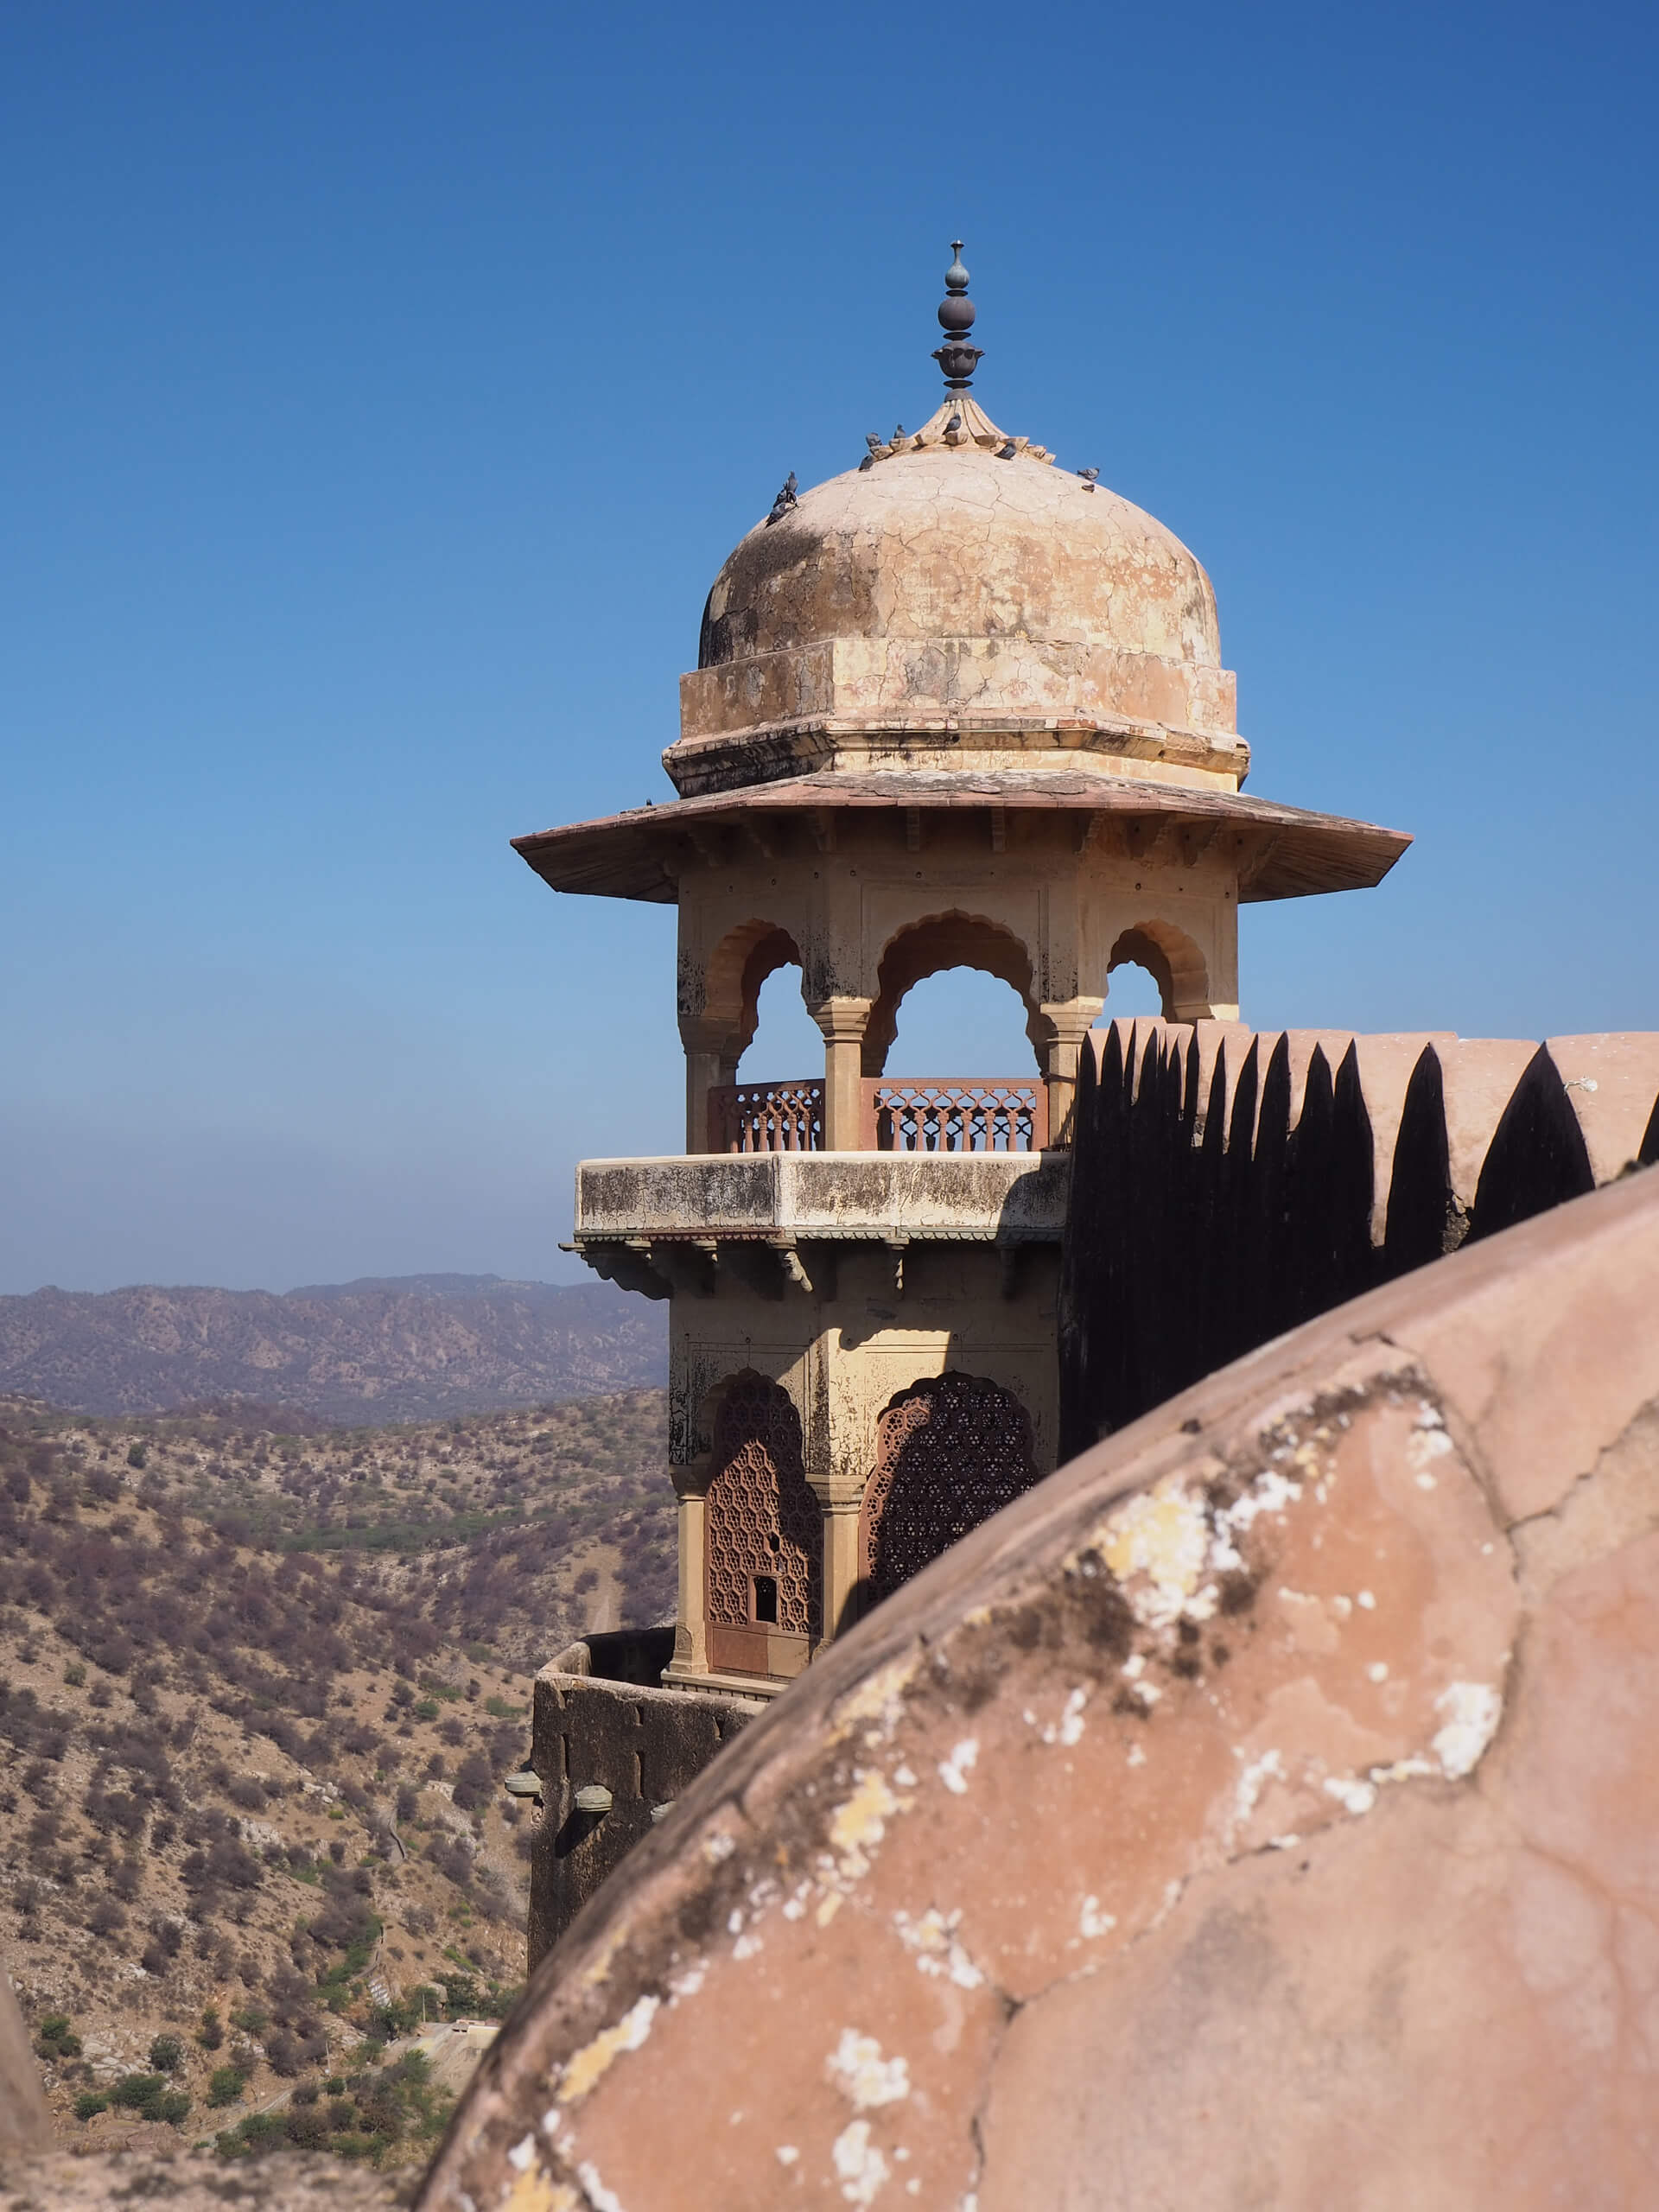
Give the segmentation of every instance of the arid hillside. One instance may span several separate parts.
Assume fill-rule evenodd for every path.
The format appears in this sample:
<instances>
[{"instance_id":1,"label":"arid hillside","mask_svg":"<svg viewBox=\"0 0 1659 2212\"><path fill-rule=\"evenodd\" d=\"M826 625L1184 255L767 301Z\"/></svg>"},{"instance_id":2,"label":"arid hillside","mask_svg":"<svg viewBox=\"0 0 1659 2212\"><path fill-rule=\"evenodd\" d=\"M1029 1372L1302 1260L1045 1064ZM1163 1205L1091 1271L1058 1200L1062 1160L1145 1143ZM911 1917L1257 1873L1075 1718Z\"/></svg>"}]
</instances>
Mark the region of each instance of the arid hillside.
<instances>
[{"instance_id":1,"label":"arid hillside","mask_svg":"<svg viewBox=\"0 0 1659 2212\"><path fill-rule=\"evenodd\" d=\"M26 1296L0 1297L0 1389L89 1413L162 1412L221 1400L296 1407L334 1423L428 1420L663 1383L667 1369L664 1309L599 1282L563 1287L482 1276L434 1275L314 1287L283 1294L145 1286L96 1294L44 1289Z\"/></svg>"},{"instance_id":2,"label":"arid hillside","mask_svg":"<svg viewBox=\"0 0 1659 2212\"><path fill-rule=\"evenodd\" d=\"M531 1671L583 1628L649 1622L672 1610L673 1513L660 1392L645 1391L425 1426L343 1431L253 1410L143 1420L71 1417L13 1398L0 1408L0 1955L20 1992L60 2131L78 2142L143 2136L148 2130L237 2156L283 2142L392 2166L425 2155L449 2105L442 2049L408 2047L426 2021L493 2017L522 1976L529 1820L500 1786L526 1750Z\"/></svg>"}]
</instances>

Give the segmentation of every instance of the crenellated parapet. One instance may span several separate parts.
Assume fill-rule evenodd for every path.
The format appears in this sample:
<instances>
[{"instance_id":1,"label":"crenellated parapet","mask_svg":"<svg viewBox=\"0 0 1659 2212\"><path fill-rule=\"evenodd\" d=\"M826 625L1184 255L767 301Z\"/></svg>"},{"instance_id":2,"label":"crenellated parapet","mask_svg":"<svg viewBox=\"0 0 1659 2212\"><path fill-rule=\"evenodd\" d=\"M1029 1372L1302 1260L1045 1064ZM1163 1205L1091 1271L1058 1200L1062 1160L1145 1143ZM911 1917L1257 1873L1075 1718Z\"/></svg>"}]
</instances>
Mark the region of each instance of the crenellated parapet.
<instances>
[{"instance_id":1,"label":"crenellated parapet","mask_svg":"<svg viewBox=\"0 0 1659 2212\"><path fill-rule=\"evenodd\" d=\"M1067 1457L1255 1346L1363 1292L1659 1159L1659 1033L1609 1033L1529 1040L1462 1039L1446 1032L1371 1035L1338 1031L1254 1032L1240 1024L1117 1023L1095 1033L1079 1069L1074 1166L1063 1255L1060 1306L1061 1452Z\"/></svg>"}]
</instances>

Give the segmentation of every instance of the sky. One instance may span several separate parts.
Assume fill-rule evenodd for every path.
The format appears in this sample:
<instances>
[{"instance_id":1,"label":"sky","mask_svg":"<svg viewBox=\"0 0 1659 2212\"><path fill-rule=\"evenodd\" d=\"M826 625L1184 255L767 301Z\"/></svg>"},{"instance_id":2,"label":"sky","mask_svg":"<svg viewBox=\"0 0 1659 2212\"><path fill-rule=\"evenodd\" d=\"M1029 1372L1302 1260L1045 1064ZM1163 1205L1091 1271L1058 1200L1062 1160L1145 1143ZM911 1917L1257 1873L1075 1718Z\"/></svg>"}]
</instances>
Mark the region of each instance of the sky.
<instances>
[{"instance_id":1,"label":"sky","mask_svg":"<svg viewBox=\"0 0 1659 2212\"><path fill-rule=\"evenodd\" d=\"M16 0L0 12L0 210L10 339L0 358L0 1292L185 1281L258 1288L440 1268L567 1281L573 1165L581 1156L678 1149L683 1115L671 908L555 897L508 849L513 835L672 795L660 766L709 581L791 469L807 485L855 463L866 433L931 410L940 279L954 236L967 240L987 410L1158 515L1209 568L1259 794L1410 829L1418 841L1379 890L1243 911L1242 1010L1250 1022L1523 1036L1659 1026L1655 946L1656 84L1659 17L1650 7L1507 5L874 7L289 4L270 9ZM1027 1065L1016 1002L988 979L943 977L907 1003L893 1068L955 1072L965 1024L988 1070ZM779 979L744 1072L808 1072L815 1034Z\"/></svg>"}]
</instances>

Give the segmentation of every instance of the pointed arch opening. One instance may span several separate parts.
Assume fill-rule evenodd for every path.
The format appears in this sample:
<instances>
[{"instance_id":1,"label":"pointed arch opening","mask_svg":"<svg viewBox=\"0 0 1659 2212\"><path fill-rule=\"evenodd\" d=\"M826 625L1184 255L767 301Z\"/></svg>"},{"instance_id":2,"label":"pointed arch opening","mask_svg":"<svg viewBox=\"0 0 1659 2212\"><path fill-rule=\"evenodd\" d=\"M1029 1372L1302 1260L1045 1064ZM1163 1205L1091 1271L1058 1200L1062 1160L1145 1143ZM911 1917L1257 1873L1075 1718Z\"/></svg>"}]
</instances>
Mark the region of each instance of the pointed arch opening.
<instances>
[{"instance_id":1,"label":"pointed arch opening","mask_svg":"<svg viewBox=\"0 0 1659 2212\"><path fill-rule=\"evenodd\" d=\"M984 917L956 910L923 918L898 932L885 947L878 969L877 991L865 1029L862 1050L862 1071L867 1077L882 1076L897 1035L899 1007L918 984L944 971L960 969L976 970L1011 987L1025 1010L1025 1033L1033 1058L1038 1058L1037 1011L1030 950L1013 931Z\"/></svg>"},{"instance_id":2,"label":"pointed arch opening","mask_svg":"<svg viewBox=\"0 0 1659 2212\"><path fill-rule=\"evenodd\" d=\"M799 970L803 956L790 931L777 924L757 917L729 931L711 953L704 974L704 1020L723 1033L733 1064L742 1057L755 1036L761 988L779 968L791 965Z\"/></svg>"},{"instance_id":3,"label":"pointed arch opening","mask_svg":"<svg viewBox=\"0 0 1659 2212\"><path fill-rule=\"evenodd\" d=\"M1143 1015L1155 1011L1146 1001L1147 978L1160 1001L1155 1012L1166 1020L1199 1019L1209 1011L1209 981L1204 955L1193 939L1173 924L1148 920L1123 930L1115 941L1108 959L1107 999L1099 1021L1103 1025L1123 1015ZM1124 989L1115 995L1110 978L1118 970L1124 970Z\"/></svg>"}]
</instances>

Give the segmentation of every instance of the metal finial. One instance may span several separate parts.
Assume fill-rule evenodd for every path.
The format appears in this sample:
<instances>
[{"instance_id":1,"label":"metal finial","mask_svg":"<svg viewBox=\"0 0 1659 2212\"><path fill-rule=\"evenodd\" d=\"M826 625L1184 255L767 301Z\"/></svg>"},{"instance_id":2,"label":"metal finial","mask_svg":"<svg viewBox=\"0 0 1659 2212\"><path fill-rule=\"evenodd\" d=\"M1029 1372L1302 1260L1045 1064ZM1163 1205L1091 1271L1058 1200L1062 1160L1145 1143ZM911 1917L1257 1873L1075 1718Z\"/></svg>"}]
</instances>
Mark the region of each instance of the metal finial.
<instances>
[{"instance_id":1,"label":"metal finial","mask_svg":"<svg viewBox=\"0 0 1659 2212\"><path fill-rule=\"evenodd\" d=\"M932 357L939 365L950 391L968 390L982 353L967 340L976 320L976 308L966 295L970 274L961 261L962 240L952 241L953 262L944 275L947 296L938 309L938 321L945 335L945 343L935 351Z\"/></svg>"}]
</instances>

